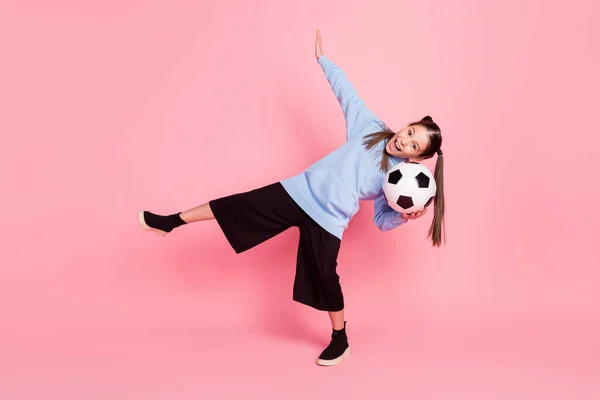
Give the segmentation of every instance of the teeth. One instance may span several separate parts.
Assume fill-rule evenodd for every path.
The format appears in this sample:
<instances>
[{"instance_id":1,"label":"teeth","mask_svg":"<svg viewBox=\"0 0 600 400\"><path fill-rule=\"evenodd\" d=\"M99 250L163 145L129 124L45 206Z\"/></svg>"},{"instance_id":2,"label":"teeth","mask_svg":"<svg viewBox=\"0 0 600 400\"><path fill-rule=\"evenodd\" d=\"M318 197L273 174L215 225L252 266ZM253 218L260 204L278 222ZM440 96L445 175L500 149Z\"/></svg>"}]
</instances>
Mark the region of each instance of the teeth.
<instances>
[{"instance_id":1,"label":"teeth","mask_svg":"<svg viewBox=\"0 0 600 400\"><path fill-rule=\"evenodd\" d=\"M395 145L398 151L401 151L400 147L397 140L395 141Z\"/></svg>"}]
</instances>

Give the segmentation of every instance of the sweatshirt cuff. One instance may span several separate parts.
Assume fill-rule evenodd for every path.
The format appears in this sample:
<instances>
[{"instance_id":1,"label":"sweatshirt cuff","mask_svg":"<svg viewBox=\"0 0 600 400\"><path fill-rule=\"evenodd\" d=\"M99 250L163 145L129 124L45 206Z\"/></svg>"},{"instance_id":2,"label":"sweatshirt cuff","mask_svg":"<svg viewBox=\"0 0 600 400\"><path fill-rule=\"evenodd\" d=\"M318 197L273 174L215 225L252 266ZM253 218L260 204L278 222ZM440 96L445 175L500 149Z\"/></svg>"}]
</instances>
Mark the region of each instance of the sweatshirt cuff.
<instances>
[{"instance_id":1,"label":"sweatshirt cuff","mask_svg":"<svg viewBox=\"0 0 600 400\"><path fill-rule=\"evenodd\" d=\"M330 68L335 64L324 55L321 55L318 60L319 65L320 64L324 71L328 70Z\"/></svg>"},{"instance_id":2,"label":"sweatshirt cuff","mask_svg":"<svg viewBox=\"0 0 600 400\"><path fill-rule=\"evenodd\" d=\"M402 217L402 216L399 212L398 214L394 220L394 221L400 225L406 223L408 220Z\"/></svg>"}]
</instances>

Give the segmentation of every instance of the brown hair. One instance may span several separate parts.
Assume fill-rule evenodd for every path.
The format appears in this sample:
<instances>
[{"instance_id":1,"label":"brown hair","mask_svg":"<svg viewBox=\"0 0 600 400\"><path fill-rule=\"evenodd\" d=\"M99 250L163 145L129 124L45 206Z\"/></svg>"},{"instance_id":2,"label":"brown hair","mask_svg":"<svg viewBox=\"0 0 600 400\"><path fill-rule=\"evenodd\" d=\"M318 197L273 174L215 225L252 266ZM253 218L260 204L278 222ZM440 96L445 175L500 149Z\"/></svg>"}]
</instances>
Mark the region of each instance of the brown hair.
<instances>
[{"instance_id":1,"label":"brown hair","mask_svg":"<svg viewBox=\"0 0 600 400\"><path fill-rule=\"evenodd\" d=\"M427 237L431 237L433 245L439 247L443 239L445 243L445 235L444 212L445 207L444 198L443 173L443 157L441 149L442 140L441 131L439 127L430 116L426 116L419 121L413 122L408 126L420 125L424 127L428 133L429 144L425 150L421 153L420 157L427 160L437 154L434 176L437 188L434 201L434 216ZM381 121L381 131L375 132L368 135L364 139L363 144L368 151L382 141L386 144L396 133ZM386 173L390 168L391 156L386 152L384 147L381 154L380 168L382 172Z\"/></svg>"}]
</instances>

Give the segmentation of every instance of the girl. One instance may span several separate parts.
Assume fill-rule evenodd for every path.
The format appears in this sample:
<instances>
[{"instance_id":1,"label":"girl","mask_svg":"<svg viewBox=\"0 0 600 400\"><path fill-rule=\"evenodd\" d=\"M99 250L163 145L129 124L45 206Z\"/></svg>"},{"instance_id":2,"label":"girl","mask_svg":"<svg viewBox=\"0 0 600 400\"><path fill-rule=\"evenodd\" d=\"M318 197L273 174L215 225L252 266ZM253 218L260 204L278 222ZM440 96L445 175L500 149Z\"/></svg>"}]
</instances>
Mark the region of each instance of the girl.
<instances>
[{"instance_id":1,"label":"girl","mask_svg":"<svg viewBox=\"0 0 600 400\"><path fill-rule=\"evenodd\" d=\"M441 134L439 127L429 116L409 124L397 132L392 131L368 109L340 68L323 55L320 32L316 32L315 55L341 106L346 122L346 143L299 174L261 188L216 199L184 212L165 216L141 210L138 216L142 228L164 236L178 226L192 222L216 219L224 235L236 253L241 253L269 239L291 227L298 227L300 233L292 300L329 313L332 326L331 341L318 358L317 365L329 366L338 364L350 355L344 316L344 300L337 272L337 258L343 233L354 214L359 210L359 200L374 200L374 223L382 231L393 229L412 219L421 217L427 209L409 215L397 212L389 206L382 189L383 179L390 167L401 161L419 162L437 154L435 177L437 188L434 204L434 216L429 232L435 247L441 244L444 209L442 170Z\"/></svg>"}]
</instances>

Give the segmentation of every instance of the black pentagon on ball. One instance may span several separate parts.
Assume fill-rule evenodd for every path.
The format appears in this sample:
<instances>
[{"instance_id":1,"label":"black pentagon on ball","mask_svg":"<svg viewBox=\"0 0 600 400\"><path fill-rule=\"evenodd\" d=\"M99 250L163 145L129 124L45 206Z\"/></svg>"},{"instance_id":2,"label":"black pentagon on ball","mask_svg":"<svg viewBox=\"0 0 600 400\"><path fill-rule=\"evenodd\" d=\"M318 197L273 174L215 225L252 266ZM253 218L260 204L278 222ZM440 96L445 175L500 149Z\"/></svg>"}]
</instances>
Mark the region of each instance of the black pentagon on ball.
<instances>
[{"instance_id":1,"label":"black pentagon on ball","mask_svg":"<svg viewBox=\"0 0 600 400\"><path fill-rule=\"evenodd\" d=\"M413 206L414 204L412 198L410 197L400 195L396 202L397 205L404 209L407 209Z\"/></svg>"},{"instance_id":2,"label":"black pentagon on ball","mask_svg":"<svg viewBox=\"0 0 600 400\"><path fill-rule=\"evenodd\" d=\"M422 172L420 172L415 178L418 184L418 187L421 188L425 188L429 187L430 178Z\"/></svg>"},{"instance_id":3,"label":"black pentagon on ball","mask_svg":"<svg viewBox=\"0 0 600 400\"><path fill-rule=\"evenodd\" d=\"M394 170L389 174L388 183L393 184L395 184L394 185L398 183L402 177L400 170Z\"/></svg>"}]
</instances>

